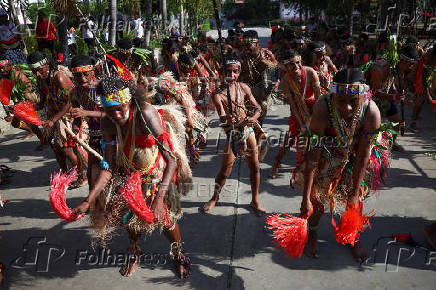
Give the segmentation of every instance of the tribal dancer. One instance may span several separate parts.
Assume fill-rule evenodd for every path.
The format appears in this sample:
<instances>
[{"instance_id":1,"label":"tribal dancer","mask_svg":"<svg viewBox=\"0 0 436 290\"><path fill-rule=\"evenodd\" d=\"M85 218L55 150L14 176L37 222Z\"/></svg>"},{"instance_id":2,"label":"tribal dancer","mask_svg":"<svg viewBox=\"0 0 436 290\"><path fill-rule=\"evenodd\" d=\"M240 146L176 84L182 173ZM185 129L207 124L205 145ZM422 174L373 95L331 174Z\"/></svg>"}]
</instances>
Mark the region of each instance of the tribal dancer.
<instances>
[{"instance_id":1,"label":"tribal dancer","mask_svg":"<svg viewBox=\"0 0 436 290\"><path fill-rule=\"evenodd\" d=\"M414 104L414 112L416 108L422 106L425 101L427 101L427 95L418 93L415 89L415 85L417 74L418 67L418 63L420 58L418 50L413 46L408 45L401 48L399 52L399 61L396 69L398 73L395 82L396 87L401 88L406 96L410 96L414 100L404 100L404 104L405 103L412 105ZM411 123L411 129L415 131L417 130L416 123Z\"/></svg>"},{"instance_id":2,"label":"tribal dancer","mask_svg":"<svg viewBox=\"0 0 436 290\"><path fill-rule=\"evenodd\" d=\"M188 85L184 82L177 82L174 78L171 72L165 72L157 78L149 78L151 85L154 90L148 94L149 103L154 103L158 102L154 96L157 91L164 95L160 103L164 104L180 105L183 109L186 117L186 144L190 157L192 166L196 164L200 160L199 146L207 141L207 134L208 122L205 116L196 108L196 104L190 94ZM195 132L198 136L193 136Z\"/></svg>"},{"instance_id":3,"label":"tribal dancer","mask_svg":"<svg viewBox=\"0 0 436 290\"><path fill-rule=\"evenodd\" d=\"M220 55L218 47L216 41L210 37L208 37L206 43L200 47L200 53L201 55L205 60L208 64L211 69L217 76L221 72L220 67L221 67L220 62Z\"/></svg>"},{"instance_id":4,"label":"tribal dancer","mask_svg":"<svg viewBox=\"0 0 436 290\"><path fill-rule=\"evenodd\" d=\"M178 47L177 42L170 38L166 38L162 40L162 48L161 53L157 55L158 58L156 62L158 63L157 67L156 72L159 75L167 71L174 71L177 61L177 55Z\"/></svg>"},{"instance_id":5,"label":"tribal dancer","mask_svg":"<svg viewBox=\"0 0 436 290\"><path fill-rule=\"evenodd\" d=\"M309 129L310 139L307 152L305 158L298 163L292 178L303 192L303 199L301 205L301 215L308 217L309 233L307 244L307 251L308 255L315 258L319 257L316 230L325 205L329 204L331 213L347 204L356 206L367 196L370 191L376 190L386 175L389 158L389 149L392 138L389 133L381 129L380 118L380 113L376 105L370 98L368 86L364 84L365 79L363 73L357 69L348 69L338 72L335 76L329 94L322 96L317 102L314 107ZM357 241L352 248L352 253L355 259L361 262L365 260L366 251ZM311 141L316 140L316 144Z\"/></svg>"},{"instance_id":6,"label":"tribal dancer","mask_svg":"<svg viewBox=\"0 0 436 290\"><path fill-rule=\"evenodd\" d=\"M201 63L197 62L196 57L202 58L193 49L188 53L183 53L179 55L178 62L177 70L178 71L174 72L177 80L186 84L192 97L195 101L196 107L201 110L203 114L207 117L207 113L208 107L209 97L214 87L213 80L209 78L209 74L205 66ZM210 69L209 67L209 71L214 75ZM209 65L206 63L207 67Z\"/></svg>"},{"instance_id":7,"label":"tribal dancer","mask_svg":"<svg viewBox=\"0 0 436 290\"><path fill-rule=\"evenodd\" d=\"M291 115L289 119L289 130L285 136L285 140L279 150L278 154L275 158L274 164L270 172L269 178L276 178L278 170L279 169L287 147L292 145L290 142L301 133L301 128L306 128L308 127L313 106L320 95L320 84L317 74L312 68L302 65L299 53L292 49L287 51L287 53L283 55L281 63L283 65L286 72L280 83L280 87L287 98L290 106Z\"/></svg>"},{"instance_id":8,"label":"tribal dancer","mask_svg":"<svg viewBox=\"0 0 436 290\"><path fill-rule=\"evenodd\" d=\"M333 76L337 71L336 67L332 62L329 56L326 55L326 47L324 43L320 42L310 42L304 52L303 59L303 64L307 66L311 67L317 72L320 83L321 89L321 95L328 93L330 84L332 80Z\"/></svg>"},{"instance_id":9,"label":"tribal dancer","mask_svg":"<svg viewBox=\"0 0 436 290\"><path fill-rule=\"evenodd\" d=\"M431 103L433 99L436 95L436 46L434 45L430 50L426 52L420 60L417 71L415 85L415 92L419 97L415 99L415 103L413 113L413 121L411 124L411 128L416 131L418 130L417 123L422 107L425 101L429 102Z\"/></svg>"},{"instance_id":10,"label":"tribal dancer","mask_svg":"<svg viewBox=\"0 0 436 290\"><path fill-rule=\"evenodd\" d=\"M28 56L28 64L37 78L37 88L42 99L46 97L47 115L47 120L42 123L47 132L53 132L53 150L60 168L65 172L67 171L67 159L70 161L73 167L78 167L79 174L78 179L75 185L83 185L87 183L86 179L80 153L74 141L66 132L65 128L67 126L77 132L80 128L80 124L75 123L73 118L70 113L71 106L70 93L74 86L71 80L72 75L68 68L61 66L54 68L44 54L40 52L34 52Z\"/></svg>"},{"instance_id":11,"label":"tribal dancer","mask_svg":"<svg viewBox=\"0 0 436 290\"><path fill-rule=\"evenodd\" d=\"M395 76L399 60L397 52L396 39L393 35L389 39L385 34L381 34L378 45L379 50L376 61L368 63L367 66L369 66L367 79L369 80L370 87L373 92L374 100L380 110L382 117L386 117L391 122L399 122L400 118L396 102L404 101L405 97L404 92L398 92L398 87L395 86ZM394 140L393 151L404 151L403 147L396 143L397 134L394 134ZM399 123L396 127L396 131L399 131L400 126Z\"/></svg>"},{"instance_id":12,"label":"tribal dancer","mask_svg":"<svg viewBox=\"0 0 436 290\"><path fill-rule=\"evenodd\" d=\"M360 33L359 38L356 42L356 57L357 61L353 64L357 67L360 67L364 65L370 61L371 59L371 49L369 41L369 35L365 33Z\"/></svg>"},{"instance_id":13,"label":"tribal dancer","mask_svg":"<svg viewBox=\"0 0 436 290\"><path fill-rule=\"evenodd\" d=\"M134 48L132 42L129 38L122 38L117 43L117 50L110 54L125 66L129 71L134 81L137 86L145 87L147 74L149 74L153 71L152 67L153 59L151 55L151 51L144 49L138 48ZM119 73L120 68L115 64L117 68L116 73Z\"/></svg>"},{"instance_id":14,"label":"tribal dancer","mask_svg":"<svg viewBox=\"0 0 436 290\"><path fill-rule=\"evenodd\" d=\"M241 155L245 155L250 172L250 179L252 194L252 200L250 204L256 215L260 216L267 212L262 207L259 200L260 172L258 156L258 149L256 139L254 133L253 126L261 114L261 109L251 92L250 88L244 83L238 82L238 78L241 72L241 63L235 56L231 56L226 59L225 66L226 75L229 80L231 104L229 104L225 89L215 93L212 97L221 122L225 124L225 129L227 136L227 141L224 148L221 168L215 180L216 185L214 194L210 201L204 205L203 209L206 214L215 206L219 199L219 195L222 188L226 184L226 179L230 176L236 156ZM245 103L249 103L254 109L254 114L250 116L247 112ZM232 114L230 114L229 105L231 109Z\"/></svg>"},{"instance_id":15,"label":"tribal dancer","mask_svg":"<svg viewBox=\"0 0 436 290\"><path fill-rule=\"evenodd\" d=\"M146 231L150 234L157 228L163 230L171 245L170 255L175 259L179 276L183 278L189 276L190 262L187 256L182 250L182 246L179 226L177 222L182 215L179 189L186 190L186 185L192 182L192 174L183 148L177 136L184 133L185 128L180 122L184 117L175 109L170 107L157 110L145 101L145 92L141 89L135 89L135 95L133 99L129 88L124 80L118 77L105 77L99 84L98 92L102 97L102 101L106 115L101 121L103 155L105 159L102 164L102 168L87 197L74 211L77 214L86 212L91 206L91 218L98 238L102 240L103 244L112 230L123 225L128 231L130 242L129 250L130 256L129 262L121 268L120 273L124 276L131 276L138 266L141 250L137 244L142 231ZM146 200L134 200L135 205L130 204L131 208L121 196L118 189L122 179L131 178L139 174L142 181L142 192L134 193L137 198ZM155 219L152 223L148 223L132 212L133 207L145 201L153 211Z\"/></svg>"},{"instance_id":16,"label":"tribal dancer","mask_svg":"<svg viewBox=\"0 0 436 290\"><path fill-rule=\"evenodd\" d=\"M70 110L73 117L82 121L87 118L88 127L89 145L92 149L101 154L100 145L102 137L100 126L100 119L105 117L106 113L103 110L101 101L97 95L95 85L94 63L90 56L84 55L78 55L72 58L71 65L70 65L76 87L70 93L73 108ZM96 179L99 168L99 160L92 154L88 154L87 177L90 189L93 185L92 181Z\"/></svg>"},{"instance_id":17,"label":"tribal dancer","mask_svg":"<svg viewBox=\"0 0 436 290\"><path fill-rule=\"evenodd\" d=\"M194 48L188 53L193 57L195 61L195 69L199 72L200 78L199 77L200 84L199 95L196 102L198 110L200 110L206 118L208 116L209 110L214 111L214 106L212 101L211 103L211 95L219 85L217 76L214 71L210 67L208 62L204 59L200 52L198 48Z\"/></svg>"},{"instance_id":18,"label":"tribal dancer","mask_svg":"<svg viewBox=\"0 0 436 290\"><path fill-rule=\"evenodd\" d=\"M1 55L0 58L0 74L2 79L7 79L14 82L11 98L13 105L9 104L4 107L7 112L7 117L5 117L6 122L11 122L11 125L15 128L19 128L28 132L28 134L22 139L27 140L35 134L37 135L39 139L43 136L38 126L26 123L11 113L13 110L14 106L23 101L31 101L36 108L38 108L38 98L34 91L35 87L35 82L32 83L31 79L34 78L31 72L26 64L12 65L5 56Z\"/></svg>"},{"instance_id":19,"label":"tribal dancer","mask_svg":"<svg viewBox=\"0 0 436 290\"><path fill-rule=\"evenodd\" d=\"M264 49L259 46L259 41L257 32L253 30L244 31L243 40L244 49L242 56L242 62L241 81L249 86L258 104L261 105L262 111L261 115L259 119L259 123L262 124L263 120L267 113L269 97L272 91L272 85L269 81L269 70L273 69L277 66L277 62L272 52L267 49Z\"/></svg>"}]
</instances>

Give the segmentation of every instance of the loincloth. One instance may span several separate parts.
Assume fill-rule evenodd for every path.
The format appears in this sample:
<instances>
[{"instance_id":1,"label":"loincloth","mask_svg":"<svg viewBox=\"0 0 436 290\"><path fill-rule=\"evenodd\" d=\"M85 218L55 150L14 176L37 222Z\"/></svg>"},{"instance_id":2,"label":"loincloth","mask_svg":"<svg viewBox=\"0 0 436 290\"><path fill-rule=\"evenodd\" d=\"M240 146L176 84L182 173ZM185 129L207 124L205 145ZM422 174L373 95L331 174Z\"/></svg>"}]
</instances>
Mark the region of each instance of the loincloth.
<instances>
[{"instance_id":1,"label":"loincloth","mask_svg":"<svg viewBox=\"0 0 436 290\"><path fill-rule=\"evenodd\" d=\"M319 205L323 207L327 205L334 211L343 210L349 197L352 193L353 184L354 156L353 152L348 153L346 149L340 149L340 147L329 147L326 151L325 147L322 152L318 167L315 172L312 194L312 198ZM380 185L384 183L390 161L390 149L393 141L391 135L385 132L380 132L373 140L371 144L371 153L363 180L361 185L360 198L363 199L379 189ZM297 166L294 170L292 180L302 191L304 187L304 173L306 162L303 157L297 161Z\"/></svg>"},{"instance_id":2,"label":"loincloth","mask_svg":"<svg viewBox=\"0 0 436 290\"><path fill-rule=\"evenodd\" d=\"M125 183L125 175L115 174L103 192L99 196L91 211L91 223L94 231L93 238L93 244L99 243L104 246L112 237L112 233L117 229L124 228L131 232L138 234L144 232L150 235L157 229L161 232L164 230L172 230L175 226L178 220L182 217L183 213L181 208L180 197L174 183L170 184L167 194L164 198L165 214L165 220L160 222L156 221L150 224L147 223L139 217L134 214L127 203L121 195L119 191L122 184ZM159 181L155 180L147 180L147 176L142 176L146 179L142 186L144 199L149 207L151 207L159 186Z\"/></svg>"}]
</instances>

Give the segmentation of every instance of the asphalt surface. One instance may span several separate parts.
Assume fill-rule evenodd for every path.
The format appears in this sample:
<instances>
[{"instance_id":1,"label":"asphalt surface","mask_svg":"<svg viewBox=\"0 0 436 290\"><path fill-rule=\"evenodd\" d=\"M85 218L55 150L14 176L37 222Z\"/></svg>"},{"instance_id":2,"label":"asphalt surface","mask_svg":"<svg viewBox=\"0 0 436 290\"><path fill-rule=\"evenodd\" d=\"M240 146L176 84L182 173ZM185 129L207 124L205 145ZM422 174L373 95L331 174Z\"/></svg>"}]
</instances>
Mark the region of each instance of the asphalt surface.
<instances>
[{"instance_id":1,"label":"asphalt surface","mask_svg":"<svg viewBox=\"0 0 436 290\"><path fill-rule=\"evenodd\" d=\"M194 189L183 200L184 216L180 222L185 248L192 260L192 276L186 280L176 279L173 265L167 256L169 246L167 240L157 233L141 241L140 245L146 256L132 278L120 277L117 266L102 253L100 248L93 250L90 246L91 232L88 219L68 224L64 223L52 212L48 200L49 174L59 169L49 148L41 152L34 151L37 144L36 138L26 141L20 139L26 134L15 129L7 130L0 138L0 163L8 166L15 170L9 184L0 186L0 195L8 201L0 210L1 222L0 259L7 267L7 277L3 287L14 289L135 289L140 287L162 289L285 289L293 288L310 289L352 288L357 289L433 289L436 282L436 253L390 243L389 235L396 233L410 233L417 242L427 247L421 228L436 220L435 201L436 162L424 154L435 150L435 116L427 105L421 118L426 121L420 134L408 132L398 140L407 150L402 153L394 153L387 184L378 194L369 198L364 206L367 212L373 211L376 215L371 221L372 228L361 234L362 244L369 250L370 259L360 266L352 258L348 249L336 243L328 215L322 218L319 230L320 259L315 260L305 256L299 259L290 259L272 243L269 230L265 229L265 217L256 217L248 206L251 198L247 166L244 161L236 164L218 205L209 215L197 211L212 195L214 178L220 166L220 153L224 140L215 115L211 116L211 131L209 144L202 152L201 162L194 169ZM268 212L283 212L298 213L301 200L300 192L289 188L290 171L295 163L295 151L287 153L277 179L266 179L278 147L271 147L261 169L261 202ZM288 106L275 104L264 123L270 136L278 136L287 129ZM108 246L111 253L126 254L128 245L127 234L121 229ZM67 203L72 207L80 202L87 194L87 187L67 192ZM410 116L411 112L408 107L405 115Z\"/></svg>"}]
</instances>

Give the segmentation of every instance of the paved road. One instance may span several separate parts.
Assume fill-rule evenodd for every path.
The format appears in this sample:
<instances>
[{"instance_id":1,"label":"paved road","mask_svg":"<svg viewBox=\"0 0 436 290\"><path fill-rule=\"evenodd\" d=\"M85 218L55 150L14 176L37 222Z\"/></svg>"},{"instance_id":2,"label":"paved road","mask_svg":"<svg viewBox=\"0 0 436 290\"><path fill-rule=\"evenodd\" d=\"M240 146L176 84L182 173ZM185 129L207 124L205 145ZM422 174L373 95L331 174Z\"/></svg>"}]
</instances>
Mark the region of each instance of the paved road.
<instances>
[{"instance_id":1,"label":"paved road","mask_svg":"<svg viewBox=\"0 0 436 290\"><path fill-rule=\"evenodd\" d=\"M436 284L436 253L432 254L433 259L429 266L425 252L418 250L412 254L412 249L406 247L399 253L399 248L388 244L389 239L383 239L376 243L379 238L393 234L411 232L416 241L425 244L421 228L436 219L436 162L425 156L424 152L435 151L435 116L427 106L422 119L429 120L420 134L407 133L400 141L407 151L403 153L394 154L387 184L378 195L367 199L366 210L377 213L372 220L372 230L367 230L361 237L363 245L378 251L370 251L371 259L363 265L355 264L348 249L336 243L327 215L321 221L319 234L321 258L316 261L305 256L294 260L286 257L281 250L275 247L265 226L265 217L258 218L246 207L250 200L248 170L244 163L236 164L227 189L212 214L206 215L198 212L198 208L211 197L214 179L220 164L220 157L216 153L223 143L215 116L211 117L212 135L208 146L202 153L202 161L194 170L196 188L183 199L184 218L180 222L186 249L192 259L192 275L186 282L175 278L172 264L167 259L168 241L157 233L141 242L143 252L149 254L133 276L129 278L120 277L117 266L105 262L107 255L100 259L100 247L93 251L90 245L91 230L87 219L71 224L62 223L51 210L48 200L49 173L59 169L49 149L42 152L35 152L36 138L22 142L23 133L13 129L0 136L0 164L8 165L16 171L10 184L0 187L0 194L8 200L4 208L0 208L1 220L0 260L8 266L8 276L4 288L22 289L135 289L141 287L159 289L321 289L413 289L433 289ZM301 199L300 193L289 188L290 171L295 161L295 151L287 154L278 179L270 180L266 177L278 148L272 148L261 166L261 201L269 212L298 212ZM270 136L278 136L286 127L289 107L277 104L265 120ZM120 230L109 245L111 253L126 254L128 243L126 232ZM67 203L72 206L78 204L86 194L85 188L68 191Z\"/></svg>"}]
</instances>

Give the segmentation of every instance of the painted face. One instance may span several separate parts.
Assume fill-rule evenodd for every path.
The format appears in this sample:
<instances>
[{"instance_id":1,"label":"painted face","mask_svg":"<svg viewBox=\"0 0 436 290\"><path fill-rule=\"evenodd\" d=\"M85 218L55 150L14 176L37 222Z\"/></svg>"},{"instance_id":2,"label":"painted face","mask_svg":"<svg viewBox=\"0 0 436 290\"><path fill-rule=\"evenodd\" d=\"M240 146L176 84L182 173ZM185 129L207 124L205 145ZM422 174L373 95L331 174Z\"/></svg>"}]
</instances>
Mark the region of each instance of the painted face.
<instances>
[{"instance_id":1,"label":"painted face","mask_svg":"<svg viewBox=\"0 0 436 290\"><path fill-rule=\"evenodd\" d=\"M301 75L301 58L300 56L296 56L288 63L286 64L286 68L289 73L294 77L300 77Z\"/></svg>"},{"instance_id":2,"label":"painted face","mask_svg":"<svg viewBox=\"0 0 436 290\"><path fill-rule=\"evenodd\" d=\"M322 51L313 53L315 54L315 61L314 61L316 66L318 66L322 65L325 60L325 56L326 54L325 50Z\"/></svg>"},{"instance_id":3,"label":"painted face","mask_svg":"<svg viewBox=\"0 0 436 290\"><path fill-rule=\"evenodd\" d=\"M8 77L10 72L12 68L12 66L9 62L8 64L2 65L0 67L0 73L2 76L3 77Z\"/></svg>"},{"instance_id":4,"label":"painted face","mask_svg":"<svg viewBox=\"0 0 436 290\"><path fill-rule=\"evenodd\" d=\"M110 119L111 119L121 126L124 126L128 121L128 115L130 103L125 103L127 104L123 104L115 106L105 107L105 111Z\"/></svg>"},{"instance_id":5,"label":"painted face","mask_svg":"<svg viewBox=\"0 0 436 290\"><path fill-rule=\"evenodd\" d=\"M94 70L89 70L91 71L77 72L73 73L75 83L84 88L90 88L93 81L95 77Z\"/></svg>"},{"instance_id":6,"label":"painted face","mask_svg":"<svg viewBox=\"0 0 436 290\"><path fill-rule=\"evenodd\" d=\"M48 79L49 75L49 64L47 63L35 69L32 69L32 72L40 79L44 80Z\"/></svg>"},{"instance_id":7,"label":"painted face","mask_svg":"<svg viewBox=\"0 0 436 290\"><path fill-rule=\"evenodd\" d=\"M337 110L342 118L346 120L350 120L353 116L353 115L356 111L361 105L361 100L362 102L363 97L358 95L346 95L334 94L333 97Z\"/></svg>"},{"instance_id":8,"label":"painted face","mask_svg":"<svg viewBox=\"0 0 436 290\"><path fill-rule=\"evenodd\" d=\"M230 64L226 65L226 76L227 80L231 83L235 83L238 79L241 71L240 66L236 64Z\"/></svg>"},{"instance_id":9,"label":"painted face","mask_svg":"<svg viewBox=\"0 0 436 290\"><path fill-rule=\"evenodd\" d=\"M244 40L244 49L245 53L250 54L248 55L256 56L258 52L258 41L248 41Z\"/></svg>"}]
</instances>

